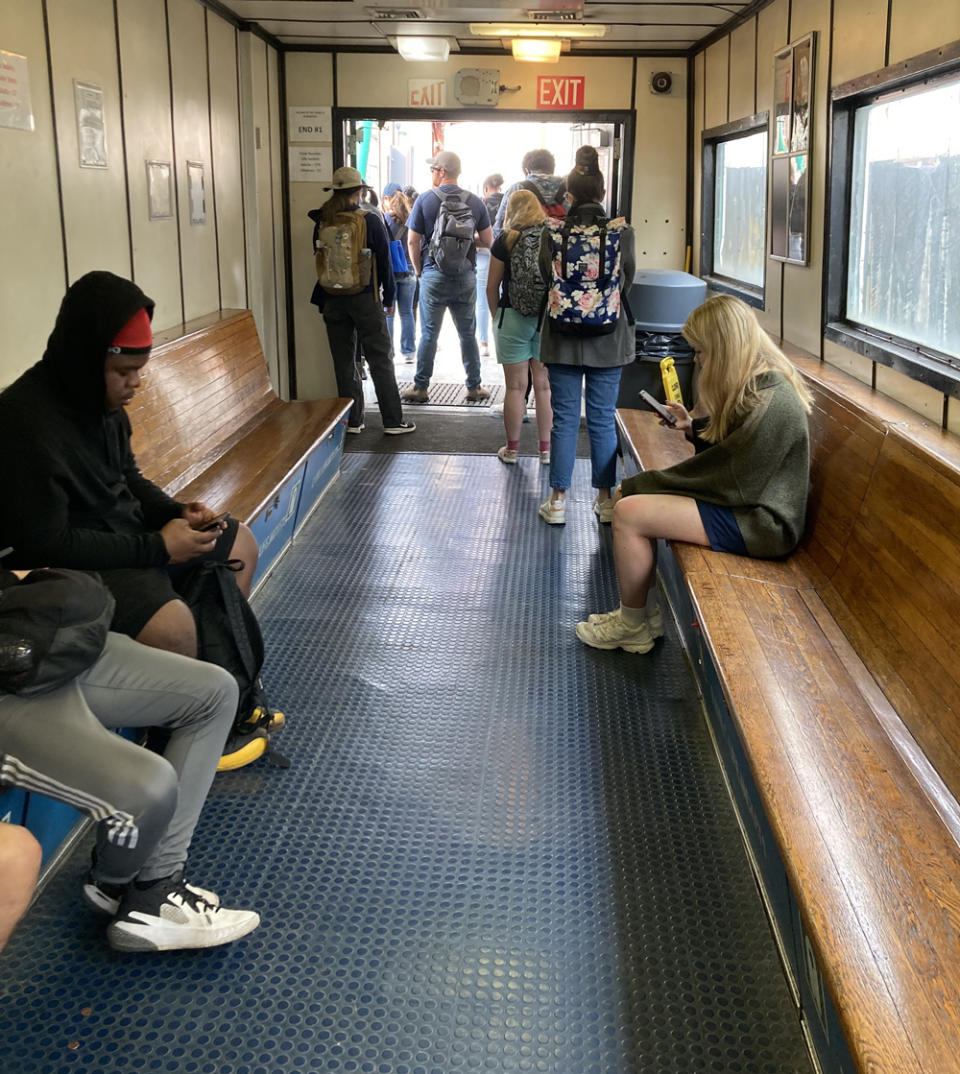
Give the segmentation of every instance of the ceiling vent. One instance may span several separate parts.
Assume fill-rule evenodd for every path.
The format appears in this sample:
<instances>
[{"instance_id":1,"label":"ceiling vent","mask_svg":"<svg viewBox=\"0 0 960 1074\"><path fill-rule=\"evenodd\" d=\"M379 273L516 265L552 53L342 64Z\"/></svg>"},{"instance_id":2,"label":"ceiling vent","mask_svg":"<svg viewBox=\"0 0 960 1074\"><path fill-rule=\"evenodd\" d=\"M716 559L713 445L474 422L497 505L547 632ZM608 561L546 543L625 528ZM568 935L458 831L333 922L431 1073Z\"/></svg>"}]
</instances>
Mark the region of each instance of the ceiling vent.
<instances>
[{"instance_id":1,"label":"ceiling vent","mask_svg":"<svg viewBox=\"0 0 960 1074\"><path fill-rule=\"evenodd\" d=\"M581 7L576 9L558 10L532 10L527 12L529 18L535 22L548 22L552 23L573 22L579 22L583 20L583 11Z\"/></svg>"},{"instance_id":2,"label":"ceiling vent","mask_svg":"<svg viewBox=\"0 0 960 1074\"><path fill-rule=\"evenodd\" d=\"M415 8L368 8L368 13L373 20L380 21L408 21L421 20L425 17L423 12L419 9Z\"/></svg>"}]
</instances>

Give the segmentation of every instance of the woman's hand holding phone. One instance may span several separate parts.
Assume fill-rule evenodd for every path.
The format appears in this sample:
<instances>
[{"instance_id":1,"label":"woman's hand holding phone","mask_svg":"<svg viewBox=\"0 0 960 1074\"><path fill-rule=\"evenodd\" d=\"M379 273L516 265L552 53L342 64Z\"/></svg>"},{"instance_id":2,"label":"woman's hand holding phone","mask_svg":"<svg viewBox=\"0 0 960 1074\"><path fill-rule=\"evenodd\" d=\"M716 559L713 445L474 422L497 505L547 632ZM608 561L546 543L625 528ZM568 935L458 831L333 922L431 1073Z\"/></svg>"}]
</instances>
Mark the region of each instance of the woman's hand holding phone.
<instances>
[{"instance_id":1,"label":"woman's hand holding phone","mask_svg":"<svg viewBox=\"0 0 960 1074\"><path fill-rule=\"evenodd\" d=\"M664 405L673 415L676 420L670 427L677 430L685 433L692 428L692 419L689 413L682 404L668 401ZM662 421L663 424L668 425L668 422Z\"/></svg>"}]
</instances>

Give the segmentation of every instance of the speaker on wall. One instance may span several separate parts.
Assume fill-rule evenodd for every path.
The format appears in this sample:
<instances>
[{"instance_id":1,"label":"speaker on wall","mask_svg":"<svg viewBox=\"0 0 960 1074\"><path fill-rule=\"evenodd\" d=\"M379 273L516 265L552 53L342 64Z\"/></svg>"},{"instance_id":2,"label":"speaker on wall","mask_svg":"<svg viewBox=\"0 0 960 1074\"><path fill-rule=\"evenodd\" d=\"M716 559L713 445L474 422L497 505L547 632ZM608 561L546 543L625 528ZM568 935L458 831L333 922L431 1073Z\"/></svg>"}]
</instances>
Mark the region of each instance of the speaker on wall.
<instances>
[{"instance_id":1,"label":"speaker on wall","mask_svg":"<svg viewBox=\"0 0 960 1074\"><path fill-rule=\"evenodd\" d=\"M673 85L673 80L672 75L668 72L657 72L652 75L651 82L651 91L655 94L661 95L670 93Z\"/></svg>"}]
</instances>

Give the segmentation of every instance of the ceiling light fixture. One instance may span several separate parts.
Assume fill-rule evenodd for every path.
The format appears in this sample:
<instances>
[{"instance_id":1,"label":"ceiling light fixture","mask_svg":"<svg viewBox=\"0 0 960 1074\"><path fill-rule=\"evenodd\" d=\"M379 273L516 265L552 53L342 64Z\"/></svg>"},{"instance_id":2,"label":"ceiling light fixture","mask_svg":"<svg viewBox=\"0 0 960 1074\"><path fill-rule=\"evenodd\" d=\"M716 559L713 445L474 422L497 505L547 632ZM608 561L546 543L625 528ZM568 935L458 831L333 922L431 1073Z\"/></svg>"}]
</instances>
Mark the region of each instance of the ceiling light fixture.
<instances>
[{"instance_id":1,"label":"ceiling light fixture","mask_svg":"<svg viewBox=\"0 0 960 1074\"><path fill-rule=\"evenodd\" d=\"M511 40L511 48L514 60L525 62L551 63L558 62L562 45L560 38L543 39L521 38Z\"/></svg>"},{"instance_id":2,"label":"ceiling light fixture","mask_svg":"<svg viewBox=\"0 0 960 1074\"><path fill-rule=\"evenodd\" d=\"M541 23L469 23L470 35L480 37L523 38L545 39L554 37L572 39L600 38L606 36L608 28L606 25L589 23Z\"/></svg>"},{"instance_id":3,"label":"ceiling light fixture","mask_svg":"<svg viewBox=\"0 0 960 1074\"><path fill-rule=\"evenodd\" d=\"M447 38L433 37L424 37L403 35L396 38L396 47L401 56L407 61L425 61L444 62L448 60L450 52L450 43Z\"/></svg>"}]
</instances>

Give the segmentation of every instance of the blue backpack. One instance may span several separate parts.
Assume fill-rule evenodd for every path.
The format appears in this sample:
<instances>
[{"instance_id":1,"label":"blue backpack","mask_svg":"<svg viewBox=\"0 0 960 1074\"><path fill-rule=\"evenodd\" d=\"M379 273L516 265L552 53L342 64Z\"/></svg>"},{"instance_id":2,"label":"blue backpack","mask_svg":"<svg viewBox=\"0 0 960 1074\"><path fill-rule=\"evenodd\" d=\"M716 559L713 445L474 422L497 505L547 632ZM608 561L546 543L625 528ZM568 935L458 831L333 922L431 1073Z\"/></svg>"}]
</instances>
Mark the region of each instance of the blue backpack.
<instances>
[{"instance_id":1,"label":"blue backpack","mask_svg":"<svg viewBox=\"0 0 960 1074\"><path fill-rule=\"evenodd\" d=\"M580 225L548 218L545 225L552 244L551 275L547 299L547 313L552 331L562 335L589 337L610 334L615 330L621 311L621 238L626 222L621 218L590 225Z\"/></svg>"}]
</instances>

